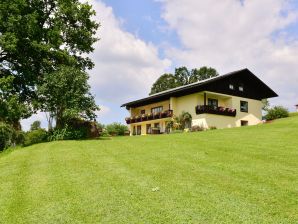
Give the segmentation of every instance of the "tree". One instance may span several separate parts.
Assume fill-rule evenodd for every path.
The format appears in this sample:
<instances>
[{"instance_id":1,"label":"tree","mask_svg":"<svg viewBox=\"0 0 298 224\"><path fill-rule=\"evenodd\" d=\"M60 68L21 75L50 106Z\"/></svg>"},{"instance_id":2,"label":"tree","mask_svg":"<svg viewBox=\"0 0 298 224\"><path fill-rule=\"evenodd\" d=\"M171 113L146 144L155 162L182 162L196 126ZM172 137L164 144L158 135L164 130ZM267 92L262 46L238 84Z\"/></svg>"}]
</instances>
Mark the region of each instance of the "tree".
<instances>
[{"instance_id":1,"label":"tree","mask_svg":"<svg viewBox=\"0 0 298 224\"><path fill-rule=\"evenodd\" d=\"M263 99L262 101L263 107L262 105L262 110L267 111L270 109L270 104L268 99Z\"/></svg>"},{"instance_id":2,"label":"tree","mask_svg":"<svg viewBox=\"0 0 298 224\"><path fill-rule=\"evenodd\" d=\"M289 117L289 113L288 109L282 106L273 106L275 107L271 108L266 112L268 112L265 117L266 117L266 120L272 120L282 118Z\"/></svg>"},{"instance_id":3,"label":"tree","mask_svg":"<svg viewBox=\"0 0 298 224\"><path fill-rule=\"evenodd\" d=\"M30 130L32 131L36 130L41 129L41 122L37 120L38 121L34 121L31 125Z\"/></svg>"},{"instance_id":4,"label":"tree","mask_svg":"<svg viewBox=\"0 0 298 224\"><path fill-rule=\"evenodd\" d=\"M185 67L180 67L175 69L175 74L165 74L159 77L156 81L152 86L151 91L149 95L150 95L163 91L177 87L190 84L196 82L204 80L209 78L218 76L218 75L217 71L213 68L204 66L198 69L193 69L190 71Z\"/></svg>"},{"instance_id":5,"label":"tree","mask_svg":"<svg viewBox=\"0 0 298 224\"><path fill-rule=\"evenodd\" d=\"M62 64L76 67L81 70L93 67L93 63L85 54L93 51L92 44L98 40L94 36L99 25L91 19L95 12L89 3L81 3L80 0L0 0L0 78L7 77L14 77L13 82L13 87L11 92L18 93L20 102L32 102L32 100L37 98L36 90L36 86L42 84L45 75L55 71Z\"/></svg>"},{"instance_id":6,"label":"tree","mask_svg":"<svg viewBox=\"0 0 298 224\"><path fill-rule=\"evenodd\" d=\"M21 126L19 122L20 118L27 118L30 116L32 109L28 103L24 102L22 102L20 98L21 98L19 94L13 91L13 83L14 77L10 76L8 77L4 77L0 78L0 121L4 122L13 126L15 130L20 130Z\"/></svg>"},{"instance_id":7,"label":"tree","mask_svg":"<svg viewBox=\"0 0 298 224\"><path fill-rule=\"evenodd\" d=\"M175 69L175 72L174 76L176 81L179 87L180 86L181 86L189 84L191 72L190 74L189 70L185 67L180 67Z\"/></svg>"},{"instance_id":8,"label":"tree","mask_svg":"<svg viewBox=\"0 0 298 224\"><path fill-rule=\"evenodd\" d=\"M127 126L120 123L115 122L111 124L109 124L106 126L107 132L111 135L113 135L122 136L126 134L124 133L128 131L128 127Z\"/></svg>"},{"instance_id":9,"label":"tree","mask_svg":"<svg viewBox=\"0 0 298 224\"><path fill-rule=\"evenodd\" d=\"M210 78L215 77L219 75L215 69L210 67L209 68L205 66L199 69L195 69L197 68L191 70L190 78L189 79L189 83L193 83L199 81L205 80Z\"/></svg>"},{"instance_id":10,"label":"tree","mask_svg":"<svg viewBox=\"0 0 298 224\"><path fill-rule=\"evenodd\" d=\"M151 91L149 95L151 95L165 90L177 87L177 83L174 76L172 74L168 74L166 73L159 77L155 83L153 85L151 89Z\"/></svg>"},{"instance_id":11,"label":"tree","mask_svg":"<svg viewBox=\"0 0 298 224\"><path fill-rule=\"evenodd\" d=\"M54 72L46 75L45 78L44 83L38 87L38 93L39 97L38 101L41 102L39 106L42 111L49 112L56 120L56 127L60 129L64 127L67 121L73 118L81 118L90 120L94 120L96 117L95 111L99 110L99 108L95 103L94 97L90 93L90 87L87 82L89 77L87 73L79 70L76 68L66 66L62 66Z\"/></svg>"}]
</instances>

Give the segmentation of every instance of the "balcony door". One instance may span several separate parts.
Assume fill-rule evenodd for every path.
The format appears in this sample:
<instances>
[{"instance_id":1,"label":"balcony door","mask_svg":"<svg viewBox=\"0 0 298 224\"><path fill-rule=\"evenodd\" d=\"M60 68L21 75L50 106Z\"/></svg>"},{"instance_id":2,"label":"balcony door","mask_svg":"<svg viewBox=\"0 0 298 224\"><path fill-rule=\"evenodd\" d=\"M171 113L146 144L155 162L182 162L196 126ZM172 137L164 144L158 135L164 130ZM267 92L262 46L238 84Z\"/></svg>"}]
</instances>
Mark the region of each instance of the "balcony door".
<instances>
[{"instance_id":1,"label":"balcony door","mask_svg":"<svg viewBox=\"0 0 298 224\"><path fill-rule=\"evenodd\" d=\"M211 106L213 108L217 108L218 106L218 101L219 100L215 99L208 98L208 106Z\"/></svg>"},{"instance_id":2,"label":"balcony door","mask_svg":"<svg viewBox=\"0 0 298 224\"><path fill-rule=\"evenodd\" d=\"M146 134L151 134L151 124L146 124Z\"/></svg>"},{"instance_id":3,"label":"balcony door","mask_svg":"<svg viewBox=\"0 0 298 224\"><path fill-rule=\"evenodd\" d=\"M137 135L141 135L141 125L138 125L137 128Z\"/></svg>"}]
</instances>

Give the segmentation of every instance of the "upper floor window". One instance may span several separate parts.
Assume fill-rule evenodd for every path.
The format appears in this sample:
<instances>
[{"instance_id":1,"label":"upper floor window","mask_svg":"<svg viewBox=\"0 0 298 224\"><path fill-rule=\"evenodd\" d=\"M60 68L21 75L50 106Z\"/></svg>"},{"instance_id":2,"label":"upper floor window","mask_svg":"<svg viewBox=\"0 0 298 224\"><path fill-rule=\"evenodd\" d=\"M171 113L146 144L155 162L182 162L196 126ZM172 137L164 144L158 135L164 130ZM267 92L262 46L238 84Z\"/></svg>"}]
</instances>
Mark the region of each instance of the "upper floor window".
<instances>
[{"instance_id":1,"label":"upper floor window","mask_svg":"<svg viewBox=\"0 0 298 224\"><path fill-rule=\"evenodd\" d=\"M239 91L243 92L244 90L244 89L243 85L240 85L239 87Z\"/></svg>"},{"instance_id":2,"label":"upper floor window","mask_svg":"<svg viewBox=\"0 0 298 224\"><path fill-rule=\"evenodd\" d=\"M243 112L248 112L248 102L246 101L240 101L240 111Z\"/></svg>"},{"instance_id":3,"label":"upper floor window","mask_svg":"<svg viewBox=\"0 0 298 224\"><path fill-rule=\"evenodd\" d=\"M217 108L218 106L218 101L219 100L215 99L208 98L208 106L213 106L211 107Z\"/></svg>"},{"instance_id":4,"label":"upper floor window","mask_svg":"<svg viewBox=\"0 0 298 224\"><path fill-rule=\"evenodd\" d=\"M229 89L233 90L234 89L234 85L233 84L229 84Z\"/></svg>"},{"instance_id":5,"label":"upper floor window","mask_svg":"<svg viewBox=\"0 0 298 224\"><path fill-rule=\"evenodd\" d=\"M163 107L161 106L157 107L151 108L151 113L159 113L163 111Z\"/></svg>"}]
</instances>

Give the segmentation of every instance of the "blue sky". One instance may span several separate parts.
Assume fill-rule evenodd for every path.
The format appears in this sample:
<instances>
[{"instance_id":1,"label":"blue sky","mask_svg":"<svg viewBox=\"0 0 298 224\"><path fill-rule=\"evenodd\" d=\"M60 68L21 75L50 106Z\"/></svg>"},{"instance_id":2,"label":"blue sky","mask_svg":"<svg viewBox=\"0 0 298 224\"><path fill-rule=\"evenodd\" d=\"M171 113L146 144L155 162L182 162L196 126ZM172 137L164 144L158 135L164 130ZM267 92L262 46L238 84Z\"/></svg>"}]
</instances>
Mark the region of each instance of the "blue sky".
<instances>
[{"instance_id":1,"label":"blue sky","mask_svg":"<svg viewBox=\"0 0 298 224\"><path fill-rule=\"evenodd\" d=\"M234 0L206 0L202 1L194 0L144 0L140 1L132 0L89 0L97 14L95 19L100 22L101 26L97 34L100 40L95 46L95 51L91 56L96 66L90 73L90 84L92 88L92 93L96 95L96 101L102 109L99 113L98 120L103 123L120 122L124 123L124 119L128 112L119 106L125 102L147 96L153 82L163 73L173 71L175 67L184 65L190 68L205 66L210 66L216 68L220 74L247 67L277 92L279 97L270 101L272 105L283 105L294 111L293 105L298 103L298 0L246 0L242 1ZM43 126L46 126L44 114L39 114L23 122L23 127L27 129L32 121L37 119L43 121Z\"/></svg>"}]
</instances>

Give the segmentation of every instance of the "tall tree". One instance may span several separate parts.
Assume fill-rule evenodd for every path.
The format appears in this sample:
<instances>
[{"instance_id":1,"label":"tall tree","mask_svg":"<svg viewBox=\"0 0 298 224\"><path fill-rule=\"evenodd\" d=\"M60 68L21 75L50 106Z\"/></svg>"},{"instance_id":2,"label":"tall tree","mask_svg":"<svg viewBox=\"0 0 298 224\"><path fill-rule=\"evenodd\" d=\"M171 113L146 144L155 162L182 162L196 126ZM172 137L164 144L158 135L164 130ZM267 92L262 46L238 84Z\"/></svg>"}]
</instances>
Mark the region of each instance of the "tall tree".
<instances>
[{"instance_id":1,"label":"tall tree","mask_svg":"<svg viewBox=\"0 0 298 224\"><path fill-rule=\"evenodd\" d=\"M150 95L163 91L173 88L185 85L204 80L209 78L218 76L218 75L217 71L213 68L204 66L198 69L192 69L191 71L189 70L184 66L185 67L180 67L175 69L175 74L165 74L159 77L153 85L152 84Z\"/></svg>"},{"instance_id":2,"label":"tall tree","mask_svg":"<svg viewBox=\"0 0 298 224\"><path fill-rule=\"evenodd\" d=\"M44 75L53 72L62 64L76 67L82 70L93 67L93 63L85 54L93 51L92 45L97 39L94 35L99 25L91 19L95 12L89 3L81 3L80 0L0 0L0 78L11 76L14 77L13 82L13 91L18 93L22 101L30 102L36 98L36 86L43 82Z\"/></svg>"},{"instance_id":3,"label":"tall tree","mask_svg":"<svg viewBox=\"0 0 298 224\"><path fill-rule=\"evenodd\" d=\"M218 76L219 75L215 69L210 67L209 68L205 66L198 69L196 68L191 70L191 74L189 79L189 83L191 83L204 80L207 79Z\"/></svg>"},{"instance_id":4,"label":"tall tree","mask_svg":"<svg viewBox=\"0 0 298 224\"><path fill-rule=\"evenodd\" d=\"M13 83L14 77L10 76L6 77L4 77L0 78L0 122L4 122L9 124L13 126L16 130L20 130L21 128L20 123L19 121L21 117L25 118L29 117L32 111L32 107L27 103L21 101L20 96L19 94L13 91Z\"/></svg>"},{"instance_id":5,"label":"tall tree","mask_svg":"<svg viewBox=\"0 0 298 224\"><path fill-rule=\"evenodd\" d=\"M87 81L89 77L87 73L75 68L66 66L62 66L54 72L46 75L44 83L38 87L39 102L43 102L39 106L43 111L48 112L56 119L56 128L63 128L66 122L70 119L76 117L92 120L96 119L95 111L100 109L95 103L94 97L90 93L90 87Z\"/></svg>"},{"instance_id":6,"label":"tall tree","mask_svg":"<svg viewBox=\"0 0 298 224\"><path fill-rule=\"evenodd\" d=\"M191 72L190 74L189 70L185 67L180 67L175 69L175 73L174 75L175 79L178 84L178 86L181 86L189 84Z\"/></svg>"},{"instance_id":7,"label":"tall tree","mask_svg":"<svg viewBox=\"0 0 298 224\"><path fill-rule=\"evenodd\" d=\"M153 85L151 89L151 91L149 95L151 95L165 90L177 87L178 85L176 81L174 76L172 74L168 74L166 73L159 77L155 83Z\"/></svg>"}]
</instances>

